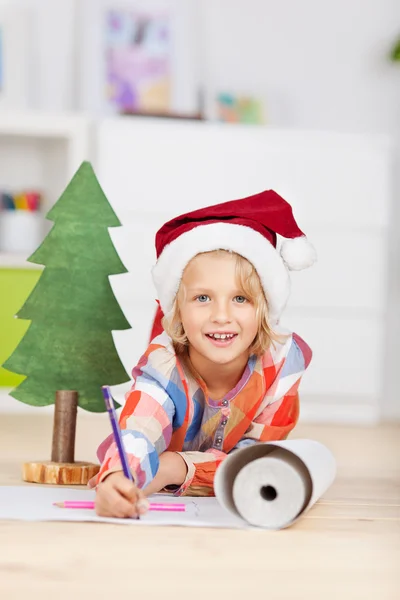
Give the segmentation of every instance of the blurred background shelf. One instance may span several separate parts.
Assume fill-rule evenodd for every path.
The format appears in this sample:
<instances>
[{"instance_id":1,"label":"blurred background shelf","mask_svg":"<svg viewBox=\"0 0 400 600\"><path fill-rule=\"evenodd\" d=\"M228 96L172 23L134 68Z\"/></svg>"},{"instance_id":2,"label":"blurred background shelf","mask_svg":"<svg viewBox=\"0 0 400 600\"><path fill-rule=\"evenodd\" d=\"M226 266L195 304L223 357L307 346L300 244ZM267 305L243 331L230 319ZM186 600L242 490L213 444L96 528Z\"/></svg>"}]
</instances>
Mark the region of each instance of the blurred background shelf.
<instances>
[{"instance_id":1,"label":"blurred background shelf","mask_svg":"<svg viewBox=\"0 0 400 600\"><path fill-rule=\"evenodd\" d=\"M62 137L69 137L79 135L87 127L88 119L82 114L67 113L51 114L43 113L35 111L2 111L0 114L0 135L8 134L12 135L55 138Z\"/></svg>"},{"instance_id":2,"label":"blurred background shelf","mask_svg":"<svg viewBox=\"0 0 400 600\"><path fill-rule=\"evenodd\" d=\"M0 185L2 189L9 188L34 188L42 190L48 206L54 202L81 162L86 159L90 158L90 120L84 116L71 114L43 114L30 111L25 112L0 112Z\"/></svg>"},{"instance_id":3,"label":"blurred background shelf","mask_svg":"<svg viewBox=\"0 0 400 600\"><path fill-rule=\"evenodd\" d=\"M23 254L0 252L0 269L40 269L44 268L40 265L33 264L27 261L27 255Z\"/></svg>"},{"instance_id":4,"label":"blurred background shelf","mask_svg":"<svg viewBox=\"0 0 400 600\"><path fill-rule=\"evenodd\" d=\"M42 266L31 264L26 260L46 235L52 225L44 216L63 191L65 187L83 160L91 160L91 121L83 115L67 114L46 114L30 111L15 112L0 111L0 190L18 193L27 190L39 191L43 199L38 218L34 224L39 234L29 241L23 231L16 228L10 238L16 251L8 251L0 241L0 365L7 358L16 346L29 325L28 321L16 321L12 318L19 310L35 285L42 270ZM14 387L21 381L21 377L0 368L0 386ZM0 218L8 219L2 223L8 228L10 211L2 211ZM30 213L36 217L38 213Z\"/></svg>"},{"instance_id":5,"label":"blurred background shelf","mask_svg":"<svg viewBox=\"0 0 400 600\"><path fill-rule=\"evenodd\" d=\"M91 124L89 119L83 115L76 115L72 113L58 114L43 114L33 111L11 112L0 112L0 189L11 194L32 191L40 193L42 200L39 216L43 218L36 227L39 232L39 238L43 239L52 225L44 219L45 215L60 195L82 161L91 158ZM36 240L31 248L28 240L24 240L22 234L16 233L11 247L0 239L0 252L22 253L23 257L1 255L0 267L9 266L28 268L24 260L37 246ZM6 220L8 211L2 214Z\"/></svg>"}]
</instances>

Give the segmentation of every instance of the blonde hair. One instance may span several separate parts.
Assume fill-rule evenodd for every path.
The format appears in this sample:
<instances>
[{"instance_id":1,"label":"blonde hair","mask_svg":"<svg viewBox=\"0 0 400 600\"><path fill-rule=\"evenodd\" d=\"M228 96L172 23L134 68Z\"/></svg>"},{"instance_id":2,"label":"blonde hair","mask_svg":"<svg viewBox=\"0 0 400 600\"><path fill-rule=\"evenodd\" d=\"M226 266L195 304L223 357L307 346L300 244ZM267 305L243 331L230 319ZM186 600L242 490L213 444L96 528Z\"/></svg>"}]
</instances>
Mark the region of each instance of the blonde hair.
<instances>
[{"instance_id":1,"label":"blonde hair","mask_svg":"<svg viewBox=\"0 0 400 600\"><path fill-rule=\"evenodd\" d=\"M249 348L249 354L262 355L276 341L280 341L282 339L273 332L268 323L268 305L260 279L254 267L249 261L239 254L221 249L213 251L201 253L195 256L203 254L208 254L218 256L229 254L233 256L235 260L236 277L240 287L244 294L254 305L256 309L256 315L258 322L258 332L253 342ZM168 315L164 316L162 322L162 326L173 342L177 355L183 357L187 352L189 343L184 330L180 315L179 306L179 296L186 293L182 282L175 297L172 309Z\"/></svg>"}]
</instances>

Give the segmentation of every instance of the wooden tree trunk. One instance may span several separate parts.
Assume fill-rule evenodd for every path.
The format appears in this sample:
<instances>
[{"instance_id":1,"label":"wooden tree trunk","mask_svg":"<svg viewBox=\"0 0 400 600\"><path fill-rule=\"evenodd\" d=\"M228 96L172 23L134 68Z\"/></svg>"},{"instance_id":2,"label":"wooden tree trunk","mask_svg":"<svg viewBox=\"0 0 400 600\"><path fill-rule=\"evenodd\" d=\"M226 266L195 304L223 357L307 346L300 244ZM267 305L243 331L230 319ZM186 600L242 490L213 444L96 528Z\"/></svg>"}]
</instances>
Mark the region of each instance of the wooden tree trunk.
<instances>
[{"instance_id":1,"label":"wooden tree trunk","mask_svg":"<svg viewBox=\"0 0 400 600\"><path fill-rule=\"evenodd\" d=\"M92 463L78 462L74 461L78 397L78 391L62 390L56 392L54 415L52 447L51 461L24 463L23 468L23 479L29 482L47 484L86 485L88 481L98 473L100 467Z\"/></svg>"},{"instance_id":2,"label":"wooden tree trunk","mask_svg":"<svg viewBox=\"0 0 400 600\"><path fill-rule=\"evenodd\" d=\"M56 392L55 408L54 413L53 435L51 461L57 463L74 463L76 426L78 401L78 392L62 390Z\"/></svg>"}]
</instances>

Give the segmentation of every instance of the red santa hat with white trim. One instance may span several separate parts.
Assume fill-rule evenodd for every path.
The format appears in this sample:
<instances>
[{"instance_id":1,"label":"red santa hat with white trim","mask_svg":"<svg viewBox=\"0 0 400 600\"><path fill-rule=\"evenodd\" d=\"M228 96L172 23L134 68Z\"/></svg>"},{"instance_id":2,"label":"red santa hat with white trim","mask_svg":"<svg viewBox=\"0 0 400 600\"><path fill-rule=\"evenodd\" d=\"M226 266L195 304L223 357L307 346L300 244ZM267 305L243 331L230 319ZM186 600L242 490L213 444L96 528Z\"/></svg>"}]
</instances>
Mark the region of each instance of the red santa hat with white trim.
<instances>
[{"instance_id":1,"label":"red santa hat with white trim","mask_svg":"<svg viewBox=\"0 0 400 600\"><path fill-rule=\"evenodd\" d=\"M157 261L152 271L153 280L157 291L160 305L164 315L170 313L185 268L192 258L201 253L220 249L234 252L242 256L252 263L260 278L269 307L269 322L272 326L277 323L289 297L290 291L290 280L288 270L301 270L310 266L316 261L316 251L299 228L294 218L291 205L273 190L267 190L255 195L203 208L177 217L164 224L156 234L156 247ZM277 234L286 238L277 252Z\"/></svg>"}]
</instances>

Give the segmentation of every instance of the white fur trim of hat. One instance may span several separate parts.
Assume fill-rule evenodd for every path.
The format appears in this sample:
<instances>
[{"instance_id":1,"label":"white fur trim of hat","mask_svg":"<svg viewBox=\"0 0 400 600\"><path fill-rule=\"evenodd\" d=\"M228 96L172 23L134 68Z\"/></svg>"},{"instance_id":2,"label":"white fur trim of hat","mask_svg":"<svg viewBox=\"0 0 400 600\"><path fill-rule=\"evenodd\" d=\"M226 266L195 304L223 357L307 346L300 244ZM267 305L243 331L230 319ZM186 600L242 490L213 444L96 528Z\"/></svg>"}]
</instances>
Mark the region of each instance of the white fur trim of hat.
<instances>
[{"instance_id":1,"label":"white fur trim of hat","mask_svg":"<svg viewBox=\"0 0 400 600\"><path fill-rule=\"evenodd\" d=\"M305 236L285 240L281 247L282 256L266 238L254 229L243 225L220 222L198 226L183 233L164 248L152 270L153 279L158 295L161 307L166 316L170 313L185 268L192 258L201 253L220 249L234 252L242 256L252 263L260 278L269 307L269 321L272 326L277 323L288 300L290 292L290 281L288 269L297 270L311 266L316 259L316 252Z\"/></svg>"}]
</instances>

